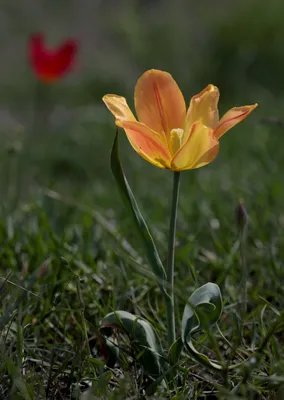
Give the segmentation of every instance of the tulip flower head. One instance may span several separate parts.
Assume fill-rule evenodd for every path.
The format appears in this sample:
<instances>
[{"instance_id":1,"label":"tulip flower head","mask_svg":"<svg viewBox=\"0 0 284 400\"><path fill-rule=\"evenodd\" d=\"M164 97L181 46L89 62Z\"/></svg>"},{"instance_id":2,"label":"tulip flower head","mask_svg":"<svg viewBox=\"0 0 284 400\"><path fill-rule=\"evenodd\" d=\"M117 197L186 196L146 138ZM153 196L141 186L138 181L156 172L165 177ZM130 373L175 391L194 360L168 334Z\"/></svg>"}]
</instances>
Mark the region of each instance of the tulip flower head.
<instances>
[{"instance_id":1,"label":"tulip flower head","mask_svg":"<svg viewBox=\"0 0 284 400\"><path fill-rule=\"evenodd\" d=\"M187 111L184 98L176 82L169 73L158 70L148 70L140 77L135 88L134 97L137 120L128 106L125 98L112 94L104 95L103 101L116 119L116 125L124 129L130 143L136 152L149 162L158 167L179 171L199 168L208 164L217 156L219 149L219 139L231 128L243 120L256 108L258 104L232 108L220 119L218 111L219 91L217 87L210 84L200 93L192 97Z\"/></svg>"},{"instance_id":2,"label":"tulip flower head","mask_svg":"<svg viewBox=\"0 0 284 400\"><path fill-rule=\"evenodd\" d=\"M46 47L43 34L39 33L30 37L29 44L29 58L32 69L36 77L41 81L45 83L51 83L59 80L65 76L71 69L74 63L75 57L77 50L77 44L75 40L67 40L61 44L57 49L49 49Z\"/></svg>"}]
</instances>

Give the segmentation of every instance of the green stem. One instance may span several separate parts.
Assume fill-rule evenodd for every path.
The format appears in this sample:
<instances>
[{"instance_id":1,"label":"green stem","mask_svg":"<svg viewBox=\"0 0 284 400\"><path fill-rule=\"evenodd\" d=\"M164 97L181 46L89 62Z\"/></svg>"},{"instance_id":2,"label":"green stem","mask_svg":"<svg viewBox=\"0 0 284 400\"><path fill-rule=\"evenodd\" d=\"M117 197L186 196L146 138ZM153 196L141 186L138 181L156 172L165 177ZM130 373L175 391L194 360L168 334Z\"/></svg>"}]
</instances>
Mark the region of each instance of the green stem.
<instances>
[{"instance_id":1,"label":"green stem","mask_svg":"<svg viewBox=\"0 0 284 400\"><path fill-rule=\"evenodd\" d=\"M51 89L49 85L45 84L38 80L35 82L34 97L34 103L32 120L31 133L34 135L40 136L44 133L49 133L49 118L52 111L53 105L51 95Z\"/></svg>"},{"instance_id":2,"label":"green stem","mask_svg":"<svg viewBox=\"0 0 284 400\"><path fill-rule=\"evenodd\" d=\"M244 227L240 235L240 250L241 262L243 278L242 291L242 316L243 324L246 315L247 309L247 286L248 274L246 264L246 248L245 250L246 242L246 227Z\"/></svg>"},{"instance_id":3,"label":"green stem","mask_svg":"<svg viewBox=\"0 0 284 400\"><path fill-rule=\"evenodd\" d=\"M174 172L173 186L172 199L171 212L169 233L168 250L167 275L167 284L168 298L166 302L167 322L167 327L168 341L169 349L171 345L172 345L176 338L175 325L174 295L174 268L175 246L176 226L177 216L178 200L179 196L180 176L180 172Z\"/></svg>"}]
</instances>

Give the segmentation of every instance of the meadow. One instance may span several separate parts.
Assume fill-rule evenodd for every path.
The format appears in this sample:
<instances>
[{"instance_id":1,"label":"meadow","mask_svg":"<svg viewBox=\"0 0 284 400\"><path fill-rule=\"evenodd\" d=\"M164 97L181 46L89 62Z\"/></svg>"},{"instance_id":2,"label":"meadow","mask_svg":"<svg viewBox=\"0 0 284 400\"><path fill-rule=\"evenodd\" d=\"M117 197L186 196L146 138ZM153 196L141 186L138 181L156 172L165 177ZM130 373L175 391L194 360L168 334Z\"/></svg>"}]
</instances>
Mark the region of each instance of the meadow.
<instances>
[{"instance_id":1,"label":"meadow","mask_svg":"<svg viewBox=\"0 0 284 400\"><path fill-rule=\"evenodd\" d=\"M283 6L281 1L273 0L269 6L264 1L216 2L166 1L87 1L39 2L36 6L31 0L24 3L4 1L1 5L1 42L3 62L0 68L1 199L0 216L0 333L0 399L202 399L284 399L283 279L284 237L284 192L283 173L284 95ZM205 168L181 172L180 192L175 247L175 280L177 333L181 333L181 319L188 297L201 285L212 282L219 286L222 294L223 310L221 317L210 329L194 336L194 344L203 353L227 366L244 361L238 369L216 372L200 364L184 350L175 367L174 384L161 384L151 390L156 379L146 374L141 365L141 353L125 334L119 336L120 357L111 365L104 360L98 336L98 330L105 315L116 310L125 310L152 323L163 346L167 349L167 330L165 306L128 209L123 202L110 168L110 155L116 131L114 119L100 99L107 93L116 93L126 97L132 107L134 86L140 75L151 67L171 72L187 100L213 82L220 90L220 115L231 107L258 102L259 106L250 116L221 139L219 156ZM133 151L121 129L119 133L119 155L125 174L157 246L162 262L166 264L172 190L172 173L149 164ZM62 80L46 87L43 111L35 124L35 112L39 112L36 94L37 80L31 71L27 58L27 43L30 33L42 31L53 46L68 36L78 40L78 60L76 68ZM248 216L245 243L242 249L237 211L241 198ZM242 297L244 284L247 289L247 300Z\"/></svg>"}]
</instances>

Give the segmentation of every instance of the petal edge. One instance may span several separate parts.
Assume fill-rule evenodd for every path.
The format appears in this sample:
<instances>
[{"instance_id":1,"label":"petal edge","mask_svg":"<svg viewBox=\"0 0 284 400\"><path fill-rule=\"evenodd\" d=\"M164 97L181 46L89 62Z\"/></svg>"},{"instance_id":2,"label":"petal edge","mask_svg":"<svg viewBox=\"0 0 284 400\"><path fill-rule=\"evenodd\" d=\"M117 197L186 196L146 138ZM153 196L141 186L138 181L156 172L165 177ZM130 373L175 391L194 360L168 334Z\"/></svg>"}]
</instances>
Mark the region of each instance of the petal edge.
<instances>
[{"instance_id":1,"label":"petal edge","mask_svg":"<svg viewBox=\"0 0 284 400\"><path fill-rule=\"evenodd\" d=\"M120 126L124 129L130 143L136 152L149 162L161 168L170 168L170 164L171 158L166 142L162 140L159 134L155 132L145 125L141 123L134 121L124 121L120 122Z\"/></svg>"},{"instance_id":2,"label":"petal edge","mask_svg":"<svg viewBox=\"0 0 284 400\"><path fill-rule=\"evenodd\" d=\"M188 135L186 140L182 146L177 152L174 156L171 164L171 168L176 171L180 171L185 170L199 168L207 164L212 161L218 153L219 146L218 142L213 135L213 130L198 121L192 125L190 133Z\"/></svg>"},{"instance_id":3,"label":"petal edge","mask_svg":"<svg viewBox=\"0 0 284 400\"><path fill-rule=\"evenodd\" d=\"M168 136L172 129L183 128L186 114L186 108L183 96L174 78L167 72L153 69L145 72L138 80L135 89L134 97L136 113L140 122L146 125L159 134Z\"/></svg>"},{"instance_id":4,"label":"petal edge","mask_svg":"<svg viewBox=\"0 0 284 400\"><path fill-rule=\"evenodd\" d=\"M133 114L129 107L125 98L124 97L112 94L108 94L102 97L102 99L105 104L111 113L115 116L117 125L120 126L120 122L125 121L136 121L136 119Z\"/></svg>"},{"instance_id":5,"label":"petal edge","mask_svg":"<svg viewBox=\"0 0 284 400\"><path fill-rule=\"evenodd\" d=\"M216 139L218 139L223 136L226 132L237 124L245 119L258 105L256 102L254 105L251 105L239 107L235 107L226 112L219 122L214 131L214 135Z\"/></svg>"},{"instance_id":6,"label":"petal edge","mask_svg":"<svg viewBox=\"0 0 284 400\"><path fill-rule=\"evenodd\" d=\"M189 132L193 123L200 121L206 126L210 128L215 128L219 120L218 105L220 95L219 90L216 86L210 84L199 93L193 96L191 99L189 108L187 112L186 121L185 132Z\"/></svg>"}]
</instances>

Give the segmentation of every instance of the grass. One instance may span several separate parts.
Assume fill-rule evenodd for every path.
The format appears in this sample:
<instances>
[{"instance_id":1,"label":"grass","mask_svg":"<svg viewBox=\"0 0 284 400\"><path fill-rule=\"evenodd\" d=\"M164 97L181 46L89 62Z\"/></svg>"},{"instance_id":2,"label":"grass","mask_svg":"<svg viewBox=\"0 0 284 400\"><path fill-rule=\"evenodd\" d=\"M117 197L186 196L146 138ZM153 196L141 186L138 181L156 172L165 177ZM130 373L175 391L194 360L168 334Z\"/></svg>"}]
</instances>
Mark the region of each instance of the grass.
<instances>
[{"instance_id":1,"label":"grass","mask_svg":"<svg viewBox=\"0 0 284 400\"><path fill-rule=\"evenodd\" d=\"M132 223L123 205L110 172L109 155L115 129L104 110L100 109L102 123L86 121L88 117L79 115L71 132L31 137L27 134L4 136L2 181L1 238L1 348L0 391L2 398L25 399L56 398L136 398L143 395L147 383L135 358L127 357L110 369L105 367L100 357L97 334L100 320L112 310L123 309L146 318L154 325L162 342L166 342L165 311L163 302L148 268L139 240L133 233ZM221 151L217 161L204 169L181 173L181 195L178 217L176 259L177 329L187 299L197 287L211 280L220 286L224 300L224 312L218 325L212 332L223 358L228 362L240 361L255 353L255 361L225 378L222 374L213 373L198 365L184 353L179 369L180 383L176 391L160 388L154 398L206 398L280 399L284 378L282 320L283 305L283 212L282 159L281 148L277 146L282 127L262 125L260 116L256 115L222 139ZM121 140L121 159L133 190L153 233L164 262L166 258L171 190L171 174L151 166L134 154L125 140ZM246 315L240 316L242 267L235 211L240 198L244 199L249 216L249 226L246 249L248 299ZM198 336L197 346L214 359L209 339L203 334ZM273 331L259 355L257 351L272 326ZM22 150L13 152L10 145L16 141L22 142ZM90 349L86 345L86 333Z\"/></svg>"},{"instance_id":2,"label":"grass","mask_svg":"<svg viewBox=\"0 0 284 400\"><path fill-rule=\"evenodd\" d=\"M46 5L34 13L34 22L29 21L30 10L18 4L5 4L6 19L16 25L2 24L5 48L1 70L2 88L0 95L1 108L0 235L0 399L174 399L255 399L282 400L284 393L283 287L284 223L283 150L281 144L283 134L282 55L281 50L283 4L274 0L268 10L266 2L258 2L258 18L255 18L255 3L240 2L231 8L220 3L213 14L208 2L206 9L182 0L174 4L170 1L138 2L123 1L113 14L106 2L94 2L95 15L93 24L93 9L70 5L67 18L65 9ZM215 360L219 357L229 365L250 358L249 362L227 374L213 372L199 365L184 351L177 370L176 387L159 387L154 395L144 394L153 380L144 374L137 354L125 335L120 336L119 345L122 349L120 361L108 368L102 358L98 338L98 329L104 316L113 310L125 310L145 318L154 326L163 345L166 341L166 310L129 215L122 202L110 169L110 153L115 133L113 120L99 99L107 92L121 93L130 98L137 78L146 68L166 69L175 76L187 99L211 81L221 88L220 111L238 104L259 102L260 106L249 118L222 138L220 153L216 161L205 168L182 173L177 225L175 269L177 326L178 335L184 306L195 289L209 281L219 284L223 296L224 310L220 320L208 334L198 332L194 342L197 348ZM74 81L68 79L51 88L49 95L58 105L52 114L48 133L45 126L31 134L34 80L23 61L25 35L39 27L52 27L51 39L71 34L80 36L82 49L80 61L82 69L76 72ZM150 227L162 260L166 265L172 182L172 173L151 166L134 153L121 132L120 137L120 154L124 170L144 216ZM236 218L236 208L242 198L248 214L248 229L243 256ZM245 303L243 275L247 276L247 303ZM66 18L66 25L52 23ZM245 256L246 272L242 269Z\"/></svg>"}]
</instances>

